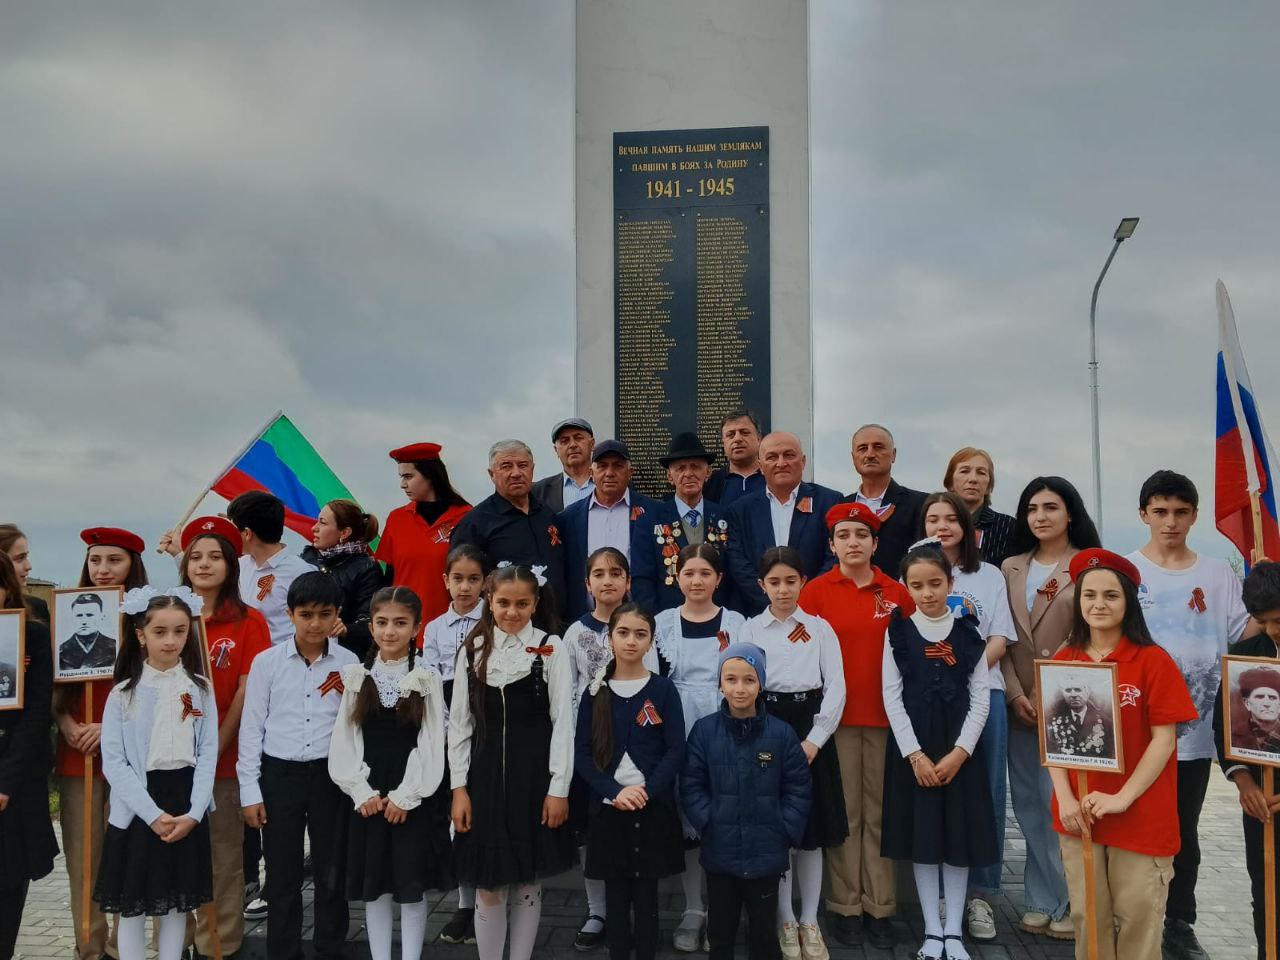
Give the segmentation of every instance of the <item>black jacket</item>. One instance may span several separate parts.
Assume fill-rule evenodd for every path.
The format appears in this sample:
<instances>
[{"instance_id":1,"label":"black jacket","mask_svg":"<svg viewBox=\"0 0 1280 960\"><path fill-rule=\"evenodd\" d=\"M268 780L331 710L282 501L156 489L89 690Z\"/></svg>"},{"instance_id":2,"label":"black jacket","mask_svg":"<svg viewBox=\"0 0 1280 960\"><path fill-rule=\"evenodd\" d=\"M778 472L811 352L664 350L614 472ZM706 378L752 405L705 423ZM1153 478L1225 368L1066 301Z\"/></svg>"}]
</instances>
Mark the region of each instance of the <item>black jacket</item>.
<instances>
[{"instance_id":1,"label":"black jacket","mask_svg":"<svg viewBox=\"0 0 1280 960\"><path fill-rule=\"evenodd\" d=\"M876 550L873 556L873 565L895 579L900 576L900 565L910 546L920 538L921 510L926 494L903 486L891 479L881 502L881 514L882 524ZM845 497L844 502L853 502L856 498L857 490Z\"/></svg>"},{"instance_id":2,"label":"black jacket","mask_svg":"<svg viewBox=\"0 0 1280 960\"><path fill-rule=\"evenodd\" d=\"M346 627L346 634L339 640L342 645L363 659L369 649L372 639L369 626L369 606L374 593L385 583L381 565L370 555L342 554L326 562L315 547L309 546L302 551L301 557L321 571L331 574L342 590L341 618Z\"/></svg>"},{"instance_id":3,"label":"black jacket","mask_svg":"<svg viewBox=\"0 0 1280 960\"><path fill-rule=\"evenodd\" d=\"M565 473L558 472L552 476L546 477L534 482L531 488L531 496L539 501L553 513L559 514L564 508L564 485Z\"/></svg>"}]
</instances>

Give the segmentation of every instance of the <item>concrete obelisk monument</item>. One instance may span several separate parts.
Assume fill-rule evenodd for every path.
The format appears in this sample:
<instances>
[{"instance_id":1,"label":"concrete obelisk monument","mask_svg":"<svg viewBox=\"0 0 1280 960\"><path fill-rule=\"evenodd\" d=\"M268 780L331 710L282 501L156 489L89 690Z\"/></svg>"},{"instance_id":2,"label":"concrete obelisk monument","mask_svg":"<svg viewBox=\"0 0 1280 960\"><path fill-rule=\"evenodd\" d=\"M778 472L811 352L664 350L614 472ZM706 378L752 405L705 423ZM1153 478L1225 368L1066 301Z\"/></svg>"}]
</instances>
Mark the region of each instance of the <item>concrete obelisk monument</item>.
<instances>
[{"instance_id":1,"label":"concrete obelisk monument","mask_svg":"<svg viewBox=\"0 0 1280 960\"><path fill-rule=\"evenodd\" d=\"M616 435L631 445L639 487L653 493L665 487L657 461L674 433L693 429L716 451L720 416L744 405L761 417L764 427L791 430L812 450L813 413L809 270L808 12L806 0L579 0L576 6L576 411L591 418L599 438Z\"/></svg>"}]
</instances>

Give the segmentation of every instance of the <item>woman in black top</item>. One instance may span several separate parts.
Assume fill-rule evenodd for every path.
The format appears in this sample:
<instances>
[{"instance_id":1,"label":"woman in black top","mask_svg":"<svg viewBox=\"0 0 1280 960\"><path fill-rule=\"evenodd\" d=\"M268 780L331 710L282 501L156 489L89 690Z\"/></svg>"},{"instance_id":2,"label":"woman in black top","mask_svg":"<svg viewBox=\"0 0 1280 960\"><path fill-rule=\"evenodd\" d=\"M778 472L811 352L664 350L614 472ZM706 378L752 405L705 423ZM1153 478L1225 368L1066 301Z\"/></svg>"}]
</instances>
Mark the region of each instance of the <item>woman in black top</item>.
<instances>
[{"instance_id":1,"label":"woman in black top","mask_svg":"<svg viewBox=\"0 0 1280 960\"><path fill-rule=\"evenodd\" d=\"M370 552L369 543L377 537L379 525L376 517L363 511L356 502L346 499L329 501L322 509L312 532L313 543L302 551L302 558L333 577L342 590L343 598L336 636L341 644L363 659L369 650L372 642L369 626L370 602L374 594L384 583L382 569Z\"/></svg>"}]
</instances>

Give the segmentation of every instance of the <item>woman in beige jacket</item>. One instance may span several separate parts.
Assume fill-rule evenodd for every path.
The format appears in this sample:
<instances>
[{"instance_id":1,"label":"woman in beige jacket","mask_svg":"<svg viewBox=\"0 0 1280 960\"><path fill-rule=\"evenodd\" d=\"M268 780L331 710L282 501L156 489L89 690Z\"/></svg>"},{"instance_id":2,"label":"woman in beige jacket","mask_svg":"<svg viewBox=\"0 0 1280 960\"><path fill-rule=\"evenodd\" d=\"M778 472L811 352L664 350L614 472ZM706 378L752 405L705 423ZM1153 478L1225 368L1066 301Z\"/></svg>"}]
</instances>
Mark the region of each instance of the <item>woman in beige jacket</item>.
<instances>
[{"instance_id":1,"label":"woman in beige jacket","mask_svg":"<svg viewBox=\"0 0 1280 960\"><path fill-rule=\"evenodd\" d=\"M1017 635L1001 662L1010 714L1008 757L1010 793L1014 812L1027 844L1024 877L1024 912L1019 925L1025 931L1062 939L1074 939L1068 893L1057 837L1053 832L1051 808L1052 786L1047 772L1041 767L1037 726L1034 660L1050 658L1066 640L1072 627L1074 590L1067 571L1072 557L1080 550L1100 545L1098 534L1075 487L1061 477L1037 477L1024 488L1017 507L1011 554L1002 565Z\"/></svg>"}]
</instances>

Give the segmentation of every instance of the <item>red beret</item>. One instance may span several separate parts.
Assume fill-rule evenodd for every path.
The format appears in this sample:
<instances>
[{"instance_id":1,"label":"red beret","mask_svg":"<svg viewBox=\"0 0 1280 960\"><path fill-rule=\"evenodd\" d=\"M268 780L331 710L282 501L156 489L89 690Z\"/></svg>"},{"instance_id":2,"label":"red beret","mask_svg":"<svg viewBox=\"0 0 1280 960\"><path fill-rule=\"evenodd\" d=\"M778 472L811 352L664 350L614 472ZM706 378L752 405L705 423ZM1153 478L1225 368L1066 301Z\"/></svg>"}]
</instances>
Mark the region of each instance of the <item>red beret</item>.
<instances>
[{"instance_id":1,"label":"red beret","mask_svg":"<svg viewBox=\"0 0 1280 960\"><path fill-rule=\"evenodd\" d=\"M1093 569L1108 569L1128 579L1136 587L1141 585L1141 573L1132 562L1113 552L1099 547L1084 550L1076 554L1069 565L1069 576L1074 583L1087 571Z\"/></svg>"},{"instance_id":2,"label":"red beret","mask_svg":"<svg viewBox=\"0 0 1280 960\"><path fill-rule=\"evenodd\" d=\"M442 449L441 445L434 443L424 442L412 444L391 450L389 456L398 463L411 463L423 461L429 461L438 459Z\"/></svg>"},{"instance_id":3,"label":"red beret","mask_svg":"<svg viewBox=\"0 0 1280 960\"><path fill-rule=\"evenodd\" d=\"M826 514L825 520L829 532L833 532L836 525L842 522L850 521L862 523L869 527L874 534L878 534L881 526L881 519L872 509L865 504L857 502L845 502L833 506Z\"/></svg>"},{"instance_id":4,"label":"red beret","mask_svg":"<svg viewBox=\"0 0 1280 960\"><path fill-rule=\"evenodd\" d=\"M83 530L80 535L83 542L89 546L111 546L116 547L140 554L146 549L143 539L134 533L120 528L102 527L95 527Z\"/></svg>"},{"instance_id":5,"label":"red beret","mask_svg":"<svg viewBox=\"0 0 1280 960\"><path fill-rule=\"evenodd\" d=\"M181 534L180 542L182 551L186 551L190 544L200 536L212 534L222 536L230 542L238 559L243 553L242 536L234 524L224 517L212 516L195 518L185 526Z\"/></svg>"}]
</instances>

